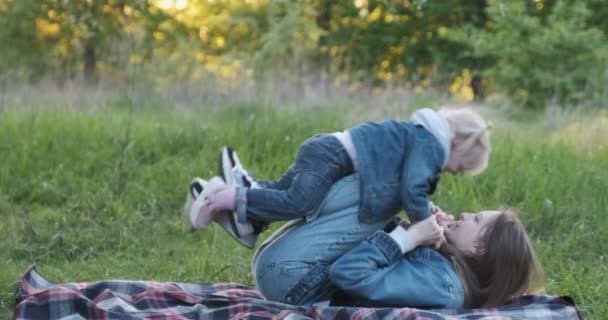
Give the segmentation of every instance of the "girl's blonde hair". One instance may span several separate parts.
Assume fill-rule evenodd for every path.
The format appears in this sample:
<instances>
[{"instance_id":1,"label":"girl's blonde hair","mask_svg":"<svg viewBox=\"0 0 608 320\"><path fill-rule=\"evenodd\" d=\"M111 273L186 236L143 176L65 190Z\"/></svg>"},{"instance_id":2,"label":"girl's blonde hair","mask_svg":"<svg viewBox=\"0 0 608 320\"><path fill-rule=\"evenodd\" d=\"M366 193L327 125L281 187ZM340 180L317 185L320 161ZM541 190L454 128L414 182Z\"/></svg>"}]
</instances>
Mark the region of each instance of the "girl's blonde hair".
<instances>
[{"instance_id":1,"label":"girl's blonde hair","mask_svg":"<svg viewBox=\"0 0 608 320\"><path fill-rule=\"evenodd\" d=\"M463 169L471 174L476 174L482 172L487 167L491 150L490 141L490 124L483 119L479 114L471 109L460 108L458 109L451 109L443 108L438 111L444 115L447 120L454 135L452 142L451 153L451 157L458 157L462 159L465 166Z\"/></svg>"}]
</instances>

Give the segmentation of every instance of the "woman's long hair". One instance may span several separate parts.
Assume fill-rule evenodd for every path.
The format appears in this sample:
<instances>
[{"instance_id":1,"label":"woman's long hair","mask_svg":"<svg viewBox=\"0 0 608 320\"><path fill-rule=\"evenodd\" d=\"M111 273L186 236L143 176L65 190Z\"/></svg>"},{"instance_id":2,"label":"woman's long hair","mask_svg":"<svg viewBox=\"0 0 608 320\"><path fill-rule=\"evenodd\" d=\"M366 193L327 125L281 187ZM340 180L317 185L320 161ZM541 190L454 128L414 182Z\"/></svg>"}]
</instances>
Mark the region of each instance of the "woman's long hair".
<instances>
[{"instance_id":1,"label":"woman's long hair","mask_svg":"<svg viewBox=\"0 0 608 320\"><path fill-rule=\"evenodd\" d=\"M480 256L468 257L464 255L451 245L446 245L445 250L453 255L452 260L455 271L459 275L465 291L464 308L497 307L506 303L515 296L523 294L540 292L544 290L544 277L542 268L537 258L531 242L522 223L511 210L501 210L501 214L483 232L480 240L484 243L486 249L485 254Z\"/></svg>"}]
</instances>

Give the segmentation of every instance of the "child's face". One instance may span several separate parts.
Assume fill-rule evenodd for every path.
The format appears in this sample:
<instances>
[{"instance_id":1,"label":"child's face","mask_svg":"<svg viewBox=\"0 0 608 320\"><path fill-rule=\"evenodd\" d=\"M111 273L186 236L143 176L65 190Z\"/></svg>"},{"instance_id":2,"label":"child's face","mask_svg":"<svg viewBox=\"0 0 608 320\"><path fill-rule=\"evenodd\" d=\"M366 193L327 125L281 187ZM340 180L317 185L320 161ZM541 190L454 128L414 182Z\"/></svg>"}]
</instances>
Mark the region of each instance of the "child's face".
<instances>
[{"instance_id":1,"label":"child's face","mask_svg":"<svg viewBox=\"0 0 608 320\"><path fill-rule=\"evenodd\" d=\"M459 157L451 156L446 165L444 169L444 171L445 171L453 175L454 175L464 170L462 162Z\"/></svg>"},{"instance_id":2,"label":"child's face","mask_svg":"<svg viewBox=\"0 0 608 320\"><path fill-rule=\"evenodd\" d=\"M450 156L444 170L449 173L454 175L463 171L466 169L465 164L465 159L457 149L457 146L462 144L462 139L457 137L452 140Z\"/></svg>"},{"instance_id":3,"label":"child's face","mask_svg":"<svg viewBox=\"0 0 608 320\"><path fill-rule=\"evenodd\" d=\"M495 220L501 213L497 211L482 211L476 214L466 213L462 214L460 219L446 228L444 232L447 242L456 247L459 251L468 256L484 255L485 251L485 245L479 241L485 228Z\"/></svg>"},{"instance_id":4,"label":"child's face","mask_svg":"<svg viewBox=\"0 0 608 320\"><path fill-rule=\"evenodd\" d=\"M474 175L484 170L487 165L489 150L487 147L480 143L476 143L472 145L465 145L461 138L455 137L452 142L451 149L449 154L449 158L443 171L452 174L462 173L465 172Z\"/></svg>"},{"instance_id":5,"label":"child's face","mask_svg":"<svg viewBox=\"0 0 608 320\"><path fill-rule=\"evenodd\" d=\"M471 169L470 165L473 161L472 160L472 154L465 154L463 155L456 151L452 151L449 159L444 169L447 172L453 175L455 175Z\"/></svg>"}]
</instances>

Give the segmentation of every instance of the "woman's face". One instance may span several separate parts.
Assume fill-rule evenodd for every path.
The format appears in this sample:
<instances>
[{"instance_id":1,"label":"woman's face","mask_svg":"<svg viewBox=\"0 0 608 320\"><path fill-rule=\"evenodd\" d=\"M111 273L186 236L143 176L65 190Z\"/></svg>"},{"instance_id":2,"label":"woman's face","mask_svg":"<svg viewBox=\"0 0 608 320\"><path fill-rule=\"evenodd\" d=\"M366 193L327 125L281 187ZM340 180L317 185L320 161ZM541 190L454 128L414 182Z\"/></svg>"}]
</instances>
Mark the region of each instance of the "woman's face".
<instances>
[{"instance_id":1,"label":"woman's face","mask_svg":"<svg viewBox=\"0 0 608 320\"><path fill-rule=\"evenodd\" d=\"M447 242L454 246L466 256L470 256L483 255L485 252L485 245L478 239L481 239L482 233L488 225L494 221L501 213L497 211L482 211L476 214L468 213L462 213L460 220L456 221L446 228L444 232Z\"/></svg>"}]
</instances>

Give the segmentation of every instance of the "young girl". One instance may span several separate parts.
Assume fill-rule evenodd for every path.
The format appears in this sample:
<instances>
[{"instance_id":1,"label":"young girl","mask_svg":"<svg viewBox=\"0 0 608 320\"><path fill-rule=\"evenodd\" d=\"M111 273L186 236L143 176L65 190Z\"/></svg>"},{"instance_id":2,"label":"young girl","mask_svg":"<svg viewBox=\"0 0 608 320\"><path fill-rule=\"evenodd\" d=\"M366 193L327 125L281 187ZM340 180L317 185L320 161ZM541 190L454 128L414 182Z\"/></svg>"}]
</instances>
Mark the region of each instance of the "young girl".
<instances>
[{"instance_id":1,"label":"young girl","mask_svg":"<svg viewBox=\"0 0 608 320\"><path fill-rule=\"evenodd\" d=\"M524 227L514 214L508 211L483 211L477 214L463 214L460 220L444 223L445 229L438 225L434 216L413 225L408 229L398 226L391 232L378 231L373 236L356 246L334 262L329 271L331 282L352 297L350 304L366 306L390 306L434 308L492 308L505 304L515 296L542 289L542 271ZM424 246L433 244L444 233L447 242L440 251Z\"/></svg>"},{"instance_id":2,"label":"young girl","mask_svg":"<svg viewBox=\"0 0 608 320\"><path fill-rule=\"evenodd\" d=\"M359 173L361 198L358 216L362 222L372 223L384 220L404 209L412 222L420 221L432 215L432 206L427 198L433 191L441 172L457 173L462 171L481 172L487 165L490 151L489 126L478 114L469 109L441 110L422 109L414 113L411 122L397 121L386 121L379 123L366 123L342 132L314 136L303 143L297 154L295 162L278 181L270 183L260 183L261 188L249 188L239 185L227 184L221 179L212 179L196 200L186 206L186 219L192 229L205 229L213 218L225 220L220 224L234 237L242 243L241 238L255 232L250 221L266 221L289 220L302 217L312 221L316 216L322 200L334 182L345 176L355 172ZM233 211L229 218L221 215L224 211ZM246 246L254 246L248 240Z\"/></svg>"}]
</instances>

